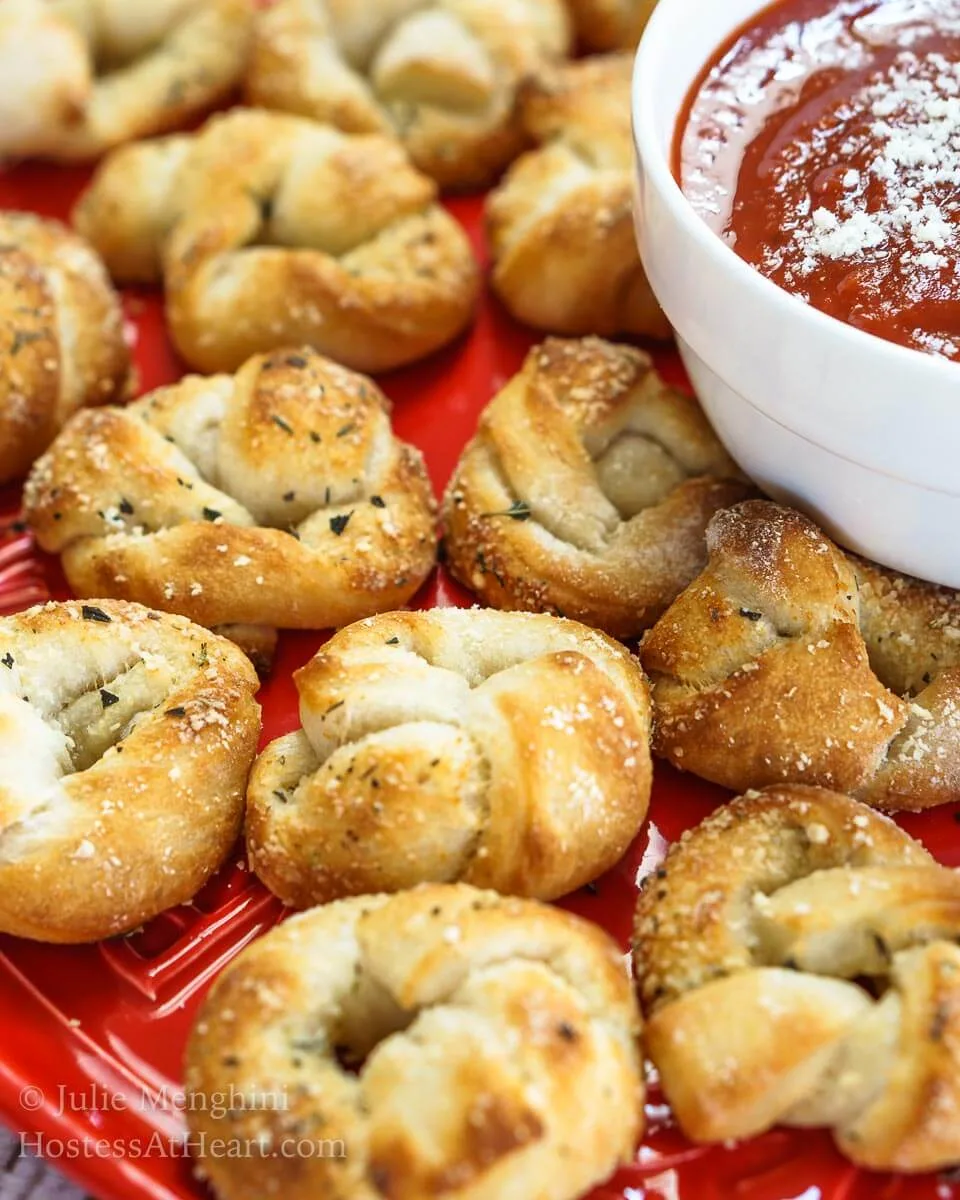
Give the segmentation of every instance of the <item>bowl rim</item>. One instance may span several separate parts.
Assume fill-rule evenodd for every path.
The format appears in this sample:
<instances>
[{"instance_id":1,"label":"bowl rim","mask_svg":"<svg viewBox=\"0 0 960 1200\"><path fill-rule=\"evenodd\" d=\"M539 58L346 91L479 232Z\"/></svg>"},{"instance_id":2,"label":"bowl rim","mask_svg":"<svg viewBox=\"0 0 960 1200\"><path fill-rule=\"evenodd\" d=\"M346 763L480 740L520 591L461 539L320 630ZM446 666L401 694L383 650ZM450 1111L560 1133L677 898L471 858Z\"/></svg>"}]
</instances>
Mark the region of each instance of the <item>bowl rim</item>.
<instances>
[{"instance_id":1,"label":"bowl rim","mask_svg":"<svg viewBox=\"0 0 960 1200\"><path fill-rule=\"evenodd\" d=\"M720 270L727 272L736 288L751 290L784 321L805 322L819 339L826 338L852 355L873 357L879 367L886 363L897 375L913 371L918 385L925 381L938 389L960 386L960 363L882 338L822 312L761 274L734 251L697 213L674 176L670 159L679 113L672 114L668 152L664 152L661 131L654 116L656 106L652 103L651 86L656 77L655 61L663 57L663 46L679 13L692 18L701 0L659 0L647 25L635 54L631 93L631 110L634 145L645 176L667 202L685 237ZM730 20L727 37L770 5L770 0L752 0L750 15ZM686 90L692 85L695 77L691 77Z\"/></svg>"}]
</instances>

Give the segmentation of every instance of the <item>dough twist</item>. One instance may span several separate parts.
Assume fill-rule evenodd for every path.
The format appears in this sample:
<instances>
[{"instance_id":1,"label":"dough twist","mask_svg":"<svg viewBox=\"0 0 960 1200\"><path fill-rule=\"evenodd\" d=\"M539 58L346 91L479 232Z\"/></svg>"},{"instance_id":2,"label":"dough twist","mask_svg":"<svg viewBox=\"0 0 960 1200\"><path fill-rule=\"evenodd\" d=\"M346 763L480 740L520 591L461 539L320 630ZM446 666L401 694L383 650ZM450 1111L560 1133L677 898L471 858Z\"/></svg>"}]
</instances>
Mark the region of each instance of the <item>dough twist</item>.
<instances>
[{"instance_id":1,"label":"dough twist","mask_svg":"<svg viewBox=\"0 0 960 1200\"><path fill-rule=\"evenodd\" d=\"M437 204L435 184L411 166L397 142L377 135L349 135L302 118L240 108L211 120L195 135L170 137L123 148L105 161L74 213L75 226L99 249L114 277L127 281L164 279L171 335L185 360L203 372L236 370L251 354L306 342L348 366L364 371L383 371L420 358L450 341L471 321L480 274L463 229Z\"/></svg>"},{"instance_id":2,"label":"dough twist","mask_svg":"<svg viewBox=\"0 0 960 1200\"><path fill-rule=\"evenodd\" d=\"M256 763L248 793L247 838L251 866L284 901L297 907L372 890L395 891L419 882L456 880L549 900L596 878L622 857L643 821L650 797L649 710L645 681L633 657L593 629L547 616L447 609L380 616L340 631L296 677L303 729L273 742Z\"/></svg>"},{"instance_id":3,"label":"dough twist","mask_svg":"<svg viewBox=\"0 0 960 1200\"><path fill-rule=\"evenodd\" d=\"M631 50L635 48L644 29L657 4L657 0L567 0L580 42L585 47L593 51Z\"/></svg>"},{"instance_id":4,"label":"dough twist","mask_svg":"<svg viewBox=\"0 0 960 1200\"><path fill-rule=\"evenodd\" d=\"M644 886L636 920L635 969L647 1023L644 1040L679 1122L688 1136L700 1142L749 1137L778 1124L832 1127L839 1148L856 1163L873 1170L927 1171L960 1163L960 874L937 865L922 847L888 820L843 795L803 786L785 786L743 796L718 810L677 844Z\"/></svg>"},{"instance_id":5,"label":"dough twist","mask_svg":"<svg viewBox=\"0 0 960 1200\"><path fill-rule=\"evenodd\" d=\"M0 622L0 930L23 937L63 943L93 941L130 930L168 908L189 901L231 851L240 829L245 785L260 731L256 675L238 648L181 618L113 601L49 603Z\"/></svg>"},{"instance_id":6,"label":"dough twist","mask_svg":"<svg viewBox=\"0 0 960 1200\"><path fill-rule=\"evenodd\" d=\"M631 1156L642 1123L643 1088L635 1001L617 948L600 930L560 910L459 885L422 887L399 895L352 898L296 916L243 952L219 979L197 1022L187 1053L188 1120L194 1133L258 1143L264 1150L241 1161L211 1156L200 1165L221 1200L258 1200L274 1191L290 1200L383 1200L387 1198L441 1196L454 1200L575 1200ZM325 1142L327 1155L288 1157L273 1154L287 1139ZM230 1093L252 1100L221 1117L211 1100ZM344 1067L362 1062L358 1074Z\"/></svg>"},{"instance_id":7,"label":"dough twist","mask_svg":"<svg viewBox=\"0 0 960 1200\"><path fill-rule=\"evenodd\" d=\"M417 166L445 187L487 187L524 146L524 133L514 111L518 83L544 61L560 57L569 49L570 31L563 0L344 0L281 0L260 15L246 88L250 102L308 116L353 132L396 133Z\"/></svg>"},{"instance_id":8,"label":"dough twist","mask_svg":"<svg viewBox=\"0 0 960 1200\"><path fill-rule=\"evenodd\" d=\"M234 376L190 377L121 408L86 410L76 415L29 476L24 496L24 513L44 550L61 554L67 579L77 595L113 595L184 614L206 626L243 625L321 629L408 601L435 561L435 504L420 452L393 437L387 401L373 383L306 349L253 358Z\"/></svg>"},{"instance_id":9,"label":"dough twist","mask_svg":"<svg viewBox=\"0 0 960 1200\"><path fill-rule=\"evenodd\" d=\"M58 160L91 160L120 143L177 128L227 98L241 80L250 47L253 25L253 7L249 0L5 0L0 11L0 154L43 157Z\"/></svg>"},{"instance_id":10,"label":"dough twist","mask_svg":"<svg viewBox=\"0 0 960 1200\"><path fill-rule=\"evenodd\" d=\"M59 223L24 213L0 212L0 319L4 331L0 340L0 484L21 477L76 408L123 399L129 385L130 357L124 337L121 307L100 260L88 246Z\"/></svg>"},{"instance_id":11,"label":"dough twist","mask_svg":"<svg viewBox=\"0 0 960 1200\"><path fill-rule=\"evenodd\" d=\"M842 790L884 810L919 809L956 800L960 790L960 604L955 593L900 576L869 563L845 557L807 517L766 501L751 501L714 516L707 532L710 563L643 640L642 659L653 682L656 713L655 750L676 765L737 791L779 782L810 783Z\"/></svg>"},{"instance_id":12,"label":"dough twist","mask_svg":"<svg viewBox=\"0 0 960 1200\"><path fill-rule=\"evenodd\" d=\"M571 341L550 339L530 353L523 368L489 404L453 475L444 503L447 558L454 575L494 607L555 611L598 627L617 637L634 637L655 620L706 562L705 527L716 510L744 498L750 491L712 431L695 400L663 385L646 354L629 347L590 339Z\"/></svg>"},{"instance_id":13,"label":"dough twist","mask_svg":"<svg viewBox=\"0 0 960 1200\"><path fill-rule=\"evenodd\" d=\"M519 97L520 121L536 147L518 159L488 198L486 212L493 264L492 282L497 293L518 321L555 333L572 335L629 333L659 338L670 337L670 328L650 289L637 252L633 215L634 148L630 125L632 56L592 58L542 71L525 82Z\"/></svg>"}]
</instances>

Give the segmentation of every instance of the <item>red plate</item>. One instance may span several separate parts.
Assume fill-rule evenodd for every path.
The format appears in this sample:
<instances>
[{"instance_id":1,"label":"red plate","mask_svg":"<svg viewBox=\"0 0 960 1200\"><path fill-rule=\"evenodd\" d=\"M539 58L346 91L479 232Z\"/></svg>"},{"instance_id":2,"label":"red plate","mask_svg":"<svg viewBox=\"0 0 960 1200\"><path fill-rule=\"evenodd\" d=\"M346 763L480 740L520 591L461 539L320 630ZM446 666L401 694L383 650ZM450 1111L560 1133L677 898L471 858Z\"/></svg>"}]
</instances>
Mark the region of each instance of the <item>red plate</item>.
<instances>
[{"instance_id":1,"label":"red plate","mask_svg":"<svg viewBox=\"0 0 960 1200\"><path fill-rule=\"evenodd\" d=\"M91 947L55 948L0 937L0 1119L25 1134L26 1143L105 1200L194 1200L204 1194L194 1181L180 1140L183 1130L180 1064L185 1037L199 1001L212 978L237 951L282 917L281 907L236 860L191 903L162 915L138 934ZM634 1164L596 1192L593 1200L917 1200L960 1200L960 1184L933 1177L886 1177L859 1172L837 1154L827 1134L780 1131L732 1147L694 1147L679 1134L653 1086L648 1111L648 1133ZM438 492L446 481L482 407L519 366L532 339L488 299L470 336L426 364L385 378L398 433L423 449ZM593 887L570 898L565 905L605 926L626 948L638 878L657 864L668 842L708 813L724 793L660 765L657 769L650 821L622 863ZM0 612L67 594L55 561L35 551L29 536L12 529L0 536ZM142 391L176 379L183 371L167 341L157 295L130 291L126 297ZM64 218L86 178L84 172L22 167L0 177L0 205ZM265 742L299 725L291 671L310 657L323 638L313 633L282 636L277 663L262 693ZM960 826L955 812L941 810L903 823L946 863L960 866ZM418 598L423 607L472 602L440 569ZM450 203L483 257L481 202L470 198ZM658 363L667 377L679 382L683 376L674 352L661 352ZM18 496L0 493L0 517L6 526L16 515Z\"/></svg>"}]
</instances>

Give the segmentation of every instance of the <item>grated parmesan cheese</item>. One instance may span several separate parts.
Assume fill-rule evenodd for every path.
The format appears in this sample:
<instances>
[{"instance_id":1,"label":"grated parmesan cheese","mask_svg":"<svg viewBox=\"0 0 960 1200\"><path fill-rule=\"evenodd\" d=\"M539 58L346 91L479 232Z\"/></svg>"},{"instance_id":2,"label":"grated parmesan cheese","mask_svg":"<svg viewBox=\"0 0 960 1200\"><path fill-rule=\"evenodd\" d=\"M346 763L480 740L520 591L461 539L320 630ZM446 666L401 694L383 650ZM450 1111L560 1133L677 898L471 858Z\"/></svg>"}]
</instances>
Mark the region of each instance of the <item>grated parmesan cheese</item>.
<instances>
[{"instance_id":1,"label":"grated parmesan cheese","mask_svg":"<svg viewBox=\"0 0 960 1200\"><path fill-rule=\"evenodd\" d=\"M942 251L959 248L957 217L960 205L954 193L960 185L960 66L933 52L923 56L904 50L887 70L877 75L863 93L869 137L876 150L864 174L851 168L842 177L844 190L832 210L818 205L792 234L801 255L799 274L810 275L822 260L856 259L893 241L903 247L901 259L922 271L939 273L950 265ZM854 138L843 149L852 154L859 148Z\"/></svg>"}]
</instances>

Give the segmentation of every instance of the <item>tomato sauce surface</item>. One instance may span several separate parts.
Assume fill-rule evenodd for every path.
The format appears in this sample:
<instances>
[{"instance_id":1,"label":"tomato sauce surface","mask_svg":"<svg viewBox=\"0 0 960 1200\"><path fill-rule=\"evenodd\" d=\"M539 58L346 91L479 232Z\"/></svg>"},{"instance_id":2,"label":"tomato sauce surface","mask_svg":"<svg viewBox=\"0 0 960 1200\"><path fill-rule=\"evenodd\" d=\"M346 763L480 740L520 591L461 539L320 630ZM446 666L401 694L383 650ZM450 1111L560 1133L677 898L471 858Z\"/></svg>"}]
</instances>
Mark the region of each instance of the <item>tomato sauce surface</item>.
<instances>
[{"instance_id":1,"label":"tomato sauce surface","mask_svg":"<svg viewBox=\"0 0 960 1200\"><path fill-rule=\"evenodd\" d=\"M684 192L700 215L740 256L777 284L828 314L888 340L960 361L960 0L783 0L762 11L718 50L693 86L676 133L675 172Z\"/></svg>"}]
</instances>

